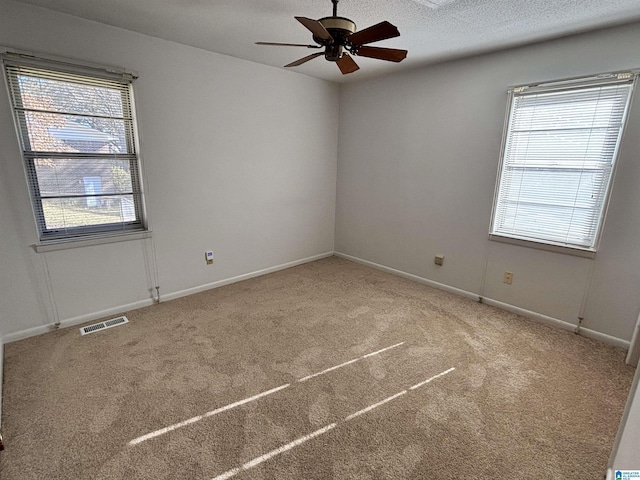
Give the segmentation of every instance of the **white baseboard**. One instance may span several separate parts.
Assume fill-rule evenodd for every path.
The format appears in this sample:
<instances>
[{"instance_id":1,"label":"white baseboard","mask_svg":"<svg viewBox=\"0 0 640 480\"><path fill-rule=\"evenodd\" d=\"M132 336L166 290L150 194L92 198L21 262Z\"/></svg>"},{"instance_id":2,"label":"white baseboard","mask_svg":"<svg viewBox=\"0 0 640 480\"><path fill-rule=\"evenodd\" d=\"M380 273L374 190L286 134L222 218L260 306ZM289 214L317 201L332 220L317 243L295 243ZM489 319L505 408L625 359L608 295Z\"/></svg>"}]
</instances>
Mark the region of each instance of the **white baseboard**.
<instances>
[{"instance_id":1,"label":"white baseboard","mask_svg":"<svg viewBox=\"0 0 640 480\"><path fill-rule=\"evenodd\" d=\"M630 348L630 342L593 330L581 327L578 333L583 336L594 339L613 345L620 347L627 350Z\"/></svg>"},{"instance_id":2,"label":"white baseboard","mask_svg":"<svg viewBox=\"0 0 640 480\"><path fill-rule=\"evenodd\" d=\"M509 304L492 299L484 297L481 302L491 306L492 306L529 318L533 319L539 322L554 326L569 331L575 331L577 324L573 324L559 319L541 314L525 309Z\"/></svg>"},{"instance_id":3,"label":"white baseboard","mask_svg":"<svg viewBox=\"0 0 640 480\"><path fill-rule=\"evenodd\" d=\"M446 291L479 302L480 296L476 294L440 283L412 274L383 265L339 252L334 252L335 256L368 266L376 269L402 277L437 289Z\"/></svg>"},{"instance_id":4,"label":"white baseboard","mask_svg":"<svg viewBox=\"0 0 640 480\"><path fill-rule=\"evenodd\" d=\"M4 345L5 344L46 333L55 329L55 325L52 324L48 325L44 325L23 330L17 332L9 333L4 336L2 340Z\"/></svg>"},{"instance_id":5,"label":"white baseboard","mask_svg":"<svg viewBox=\"0 0 640 480\"><path fill-rule=\"evenodd\" d=\"M166 301L193 294L267 274L282 270L328 257L333 256L334 252L327 252L322 254L317 255L241 275L188 289L163 295L161 301ZM60 321L59 328L66 328L109 316L122 314L135 309L153 305L153 298L115 307L67 319ZM4 335L2 339L2 343L9 343L49 332L57 328L52 324L30 328L17 332Z\"/></svg>"},{"instance_id":6,"label":"white baseboard","mask_svg":"<svg viewBox=\"0 0 640 480\"><path fill-rule=\"evenodd\" d=\"M491 299L483 298L483 303L533 319L540 322L570 331L575 332L577 325L561 320L508 304ZM578 334L588 338L596 339L605 343L627 349L629 348L630 342L593 330L584 327L580 327Z\"/></svg>"},{"instance_id":7,"label":"white baseboard","mask_svg":"<svg viewBox=\"0 0 640 480\"><path fill-rule=\"evenodd\" d=\"M263 269L210 283L187 289L163 295L162 301L171 300L227 285L246 280L271 273L293 267L314 261L333 256L335 252L326 252L321 254Z\"/></svg>"},{"instance_id":8,"label":"white baseboard","mask_svg":"<svg viewBox=\"0 0 640 480\"><path fill-rule=\"evenodd\" d=\"M456 294L469 299L480 301L480 295L443 284L412 274L346 254L339 252L335 252L335 256L343 258L383 271L409 279L428 286ZM495 300L483 297L482 302L489 305L547 324L567 330L571 331L575 331L577 325L558 319ZM596 339L605 343L628 349L630 345L630 342L602 333L582 327L579 330L579 334L589 338Z\"/></svg>"},{"instance_id":9,"label":"white baseboard","mask_svg":"<svg viewBox=\"0 0 640 480\"><path fill-rule=\"evenodd\" d=\"M8 334L3 337L3 343L9 343L49 332L58 328L65 328L74 326L101 318L118 315L132 310L152 305L155 302L151 299L135 302L90 313L63 320L60 323L59 327L56 328L54 324L44 325Z\"/></svg>"},{"instance_id":10,"label":"white baseboard","mask_svg":"<svg viewBox=\"0 0 640 480\"><path fill-rule=\"evenodd\" d=\"M425 285L445 291L476 301L481 300L478 294L460 289L380 264L339 252L328 252L240 275L191 288L163 295L162 300L167 301L264 275L332 256L336 256L405 278ZM61 328L70 327L101 318L124 313L128 311L152 305L153 299L140 301L95 312L63 320L59 323ZM483 303L567 330L574 331L577 325L571 323L488 298L482 298ZM1 344L8 343L37 335L43 334L55 329L55 325L43 325L16 332L7 334L0 340ZM579 331L581 335L627 349L630 347L630 342L602 333L582 327Z\"/></svg>"}]
</instances>

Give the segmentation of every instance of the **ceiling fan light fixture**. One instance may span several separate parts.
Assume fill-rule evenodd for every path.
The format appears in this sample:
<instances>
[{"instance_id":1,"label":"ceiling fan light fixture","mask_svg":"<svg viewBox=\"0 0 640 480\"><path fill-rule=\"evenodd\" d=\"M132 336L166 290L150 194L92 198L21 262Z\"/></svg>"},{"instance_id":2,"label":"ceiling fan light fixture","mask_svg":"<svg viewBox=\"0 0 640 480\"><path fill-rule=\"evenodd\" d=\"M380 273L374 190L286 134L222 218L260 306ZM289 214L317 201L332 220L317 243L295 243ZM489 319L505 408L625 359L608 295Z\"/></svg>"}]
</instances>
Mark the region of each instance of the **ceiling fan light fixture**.
<instances>
[{"instance_id":1,"label":"ceiling fan light fixture","mask_svg":"<svg viewBox=\"0 0 640 480\"><path fill-rule=\"evenodd\" d=\"M295 16L294 18L312 33L312 37L317 46L311 45L269 42L256 42L262 45L287 46L297 46L311 48L324 48L325 51L306 56L285 66L290 67L298 66L324 54L326 60L335 62L343 74L353 73L360 68L350 55L358 55L375 59L399 62L406 58L408 51L404 50L365 46L368 44L400 36L398 29L388 21L384 21L357 32L356 25L351 19L337 16L337 5L339 0L331 0L333 5L333 15L315 20L307 17Z\"/></svg>"},{"instance_id":2,"label":"ceiling fan light fixture","mask_svg":"<svg viewBox=\"0 0 640 480\"><path fill-rule=\"evenodd\" d=\"M323 41L314 37L314 41L321 44L326 47L326 53L325 58L330 61L336 61L341 58L343 49L348 43L347 37L354 33L356 30L356 24L349 19L342 17L326 17L318 20L330 34L333 40L329 42Z\"/></svg>"},{"instance_id":3,"label":"ceiling fan light fixture","mask_svg":"<svg viewBox=\"0 0 640 480\"><path fill-rule=\"evenodd\" d=\"M327 30L335 29L341 31L343 31L348 34L353 34L356 30L356 24L351 20L347 18L343 17L325 17L318 20Z\"/></svg>"}]
</instances>

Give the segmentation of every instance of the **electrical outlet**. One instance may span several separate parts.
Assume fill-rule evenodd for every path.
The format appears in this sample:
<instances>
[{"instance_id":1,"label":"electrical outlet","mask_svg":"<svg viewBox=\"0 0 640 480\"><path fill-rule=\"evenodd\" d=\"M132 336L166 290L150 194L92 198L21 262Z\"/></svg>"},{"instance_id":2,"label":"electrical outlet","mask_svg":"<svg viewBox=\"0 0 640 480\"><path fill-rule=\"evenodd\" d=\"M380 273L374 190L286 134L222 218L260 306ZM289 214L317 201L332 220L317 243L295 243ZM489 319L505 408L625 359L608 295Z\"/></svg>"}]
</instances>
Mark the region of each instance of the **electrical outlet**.
<instances>
[{"instance_id":1,"label":"electrical outlet","mask_svg":"<svg viewBox=\"0 0 640 480\"><path fill-rule=\"evenodd\" d=\"M206 251L205 254L206 265L211 265L213 262L213 252L211 251Z\"/></svg>"},{"instance_id":2,"label":"electrical outlet","mask_svg":"<svg viewBox=\"0 0 640 480\"><path fill-rule=\"evenodd\" d=\"M505 271L503 277L503 283L511 285L513 281L513 272Z\"/></svg>"},{"instance_id":3,"label":"electrical outlet","mask_svg":"<svg viewBox=\"0 0 640 480\"><path fill-rule=\"evenodd\" d=\"M436 255L434 261L435 264L441 266L443 265L444 259L444 255Z\"/></svg>"}]
</instances>

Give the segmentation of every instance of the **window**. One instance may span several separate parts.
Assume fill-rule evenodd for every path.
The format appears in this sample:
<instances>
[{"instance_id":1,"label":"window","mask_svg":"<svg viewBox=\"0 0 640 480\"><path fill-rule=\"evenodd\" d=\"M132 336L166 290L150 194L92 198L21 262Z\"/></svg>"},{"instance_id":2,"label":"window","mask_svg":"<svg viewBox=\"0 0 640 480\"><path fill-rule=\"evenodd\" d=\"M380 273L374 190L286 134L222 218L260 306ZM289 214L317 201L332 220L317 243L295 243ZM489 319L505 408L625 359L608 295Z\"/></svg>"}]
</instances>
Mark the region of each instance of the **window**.
<instances>
[{"instance_id":1,"label":"window","mask_svg":"<svg viewBox=\"0 0 640 480\"><path fill-rule=\"evenodd\" d=\"M3 60L37 226L41 242L67 240L144 230L143 205L132 108L132 76L47 61L38 61L31 58L13 54L4 54Z\"/></svg>"},{"instance_id":2,"label":"window","mask_svg":"<svg viewBox=\"0 0 640 480\"><path fill-rule=\"evenodd\" d=\"M510 110L507 122L495 196L490 238L501 240L507 239L595 252L606 209L614 168L635 78L634 74L626 73L532 87L519 87L510 91Z\"/></svg>"}]
</instances>

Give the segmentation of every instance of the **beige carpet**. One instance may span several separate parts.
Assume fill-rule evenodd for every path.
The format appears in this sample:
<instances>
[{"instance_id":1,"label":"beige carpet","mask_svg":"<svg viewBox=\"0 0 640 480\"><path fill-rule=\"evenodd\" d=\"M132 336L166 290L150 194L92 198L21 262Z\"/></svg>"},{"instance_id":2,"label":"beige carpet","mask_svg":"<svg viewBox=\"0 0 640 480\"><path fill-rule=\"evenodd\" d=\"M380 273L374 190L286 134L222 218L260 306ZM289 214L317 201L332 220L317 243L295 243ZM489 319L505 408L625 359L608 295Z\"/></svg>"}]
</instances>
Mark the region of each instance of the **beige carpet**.
<instances>
[{"instance_id":1,"label":"beige carpet","mask_svg":"<svg viewBox=\"0 0 640 480\"><path fill-rule=\"evenodd\" d=\"M319 479L602 479L634 370L624 365L624 351L335 257L128 313L129 324L81 337L75 327L5 345L3 423L6 451L1 454L1 479Z\"/></svg>"}]
</instances>

